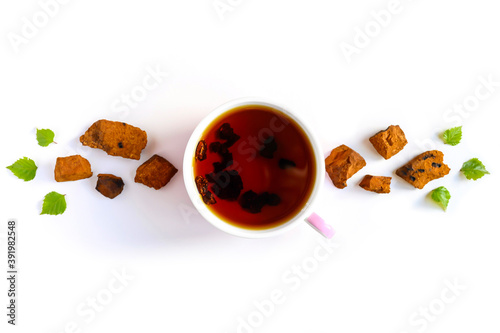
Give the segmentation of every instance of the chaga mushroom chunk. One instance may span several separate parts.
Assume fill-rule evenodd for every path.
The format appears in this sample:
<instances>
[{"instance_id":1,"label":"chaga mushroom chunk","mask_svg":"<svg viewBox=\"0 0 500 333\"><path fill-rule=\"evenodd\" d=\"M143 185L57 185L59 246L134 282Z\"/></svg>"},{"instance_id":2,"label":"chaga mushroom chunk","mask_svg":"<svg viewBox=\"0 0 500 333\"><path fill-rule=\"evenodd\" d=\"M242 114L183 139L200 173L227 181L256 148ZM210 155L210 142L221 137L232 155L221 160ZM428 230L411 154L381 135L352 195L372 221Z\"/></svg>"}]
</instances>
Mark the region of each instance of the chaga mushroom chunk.
<instances>
[{"instance_id":1,"label":"chaga mushroom chunk","mask_svg":"<svg viewBox=\"0 0 500 333\"><path fill-rule=\"evenodd\" d=\"M98 174L98 178L96 186L96 190L106 197L112 199L119 195L123 191L124 185L122 178L111 174Z\"/></svg>"},{"instance_id":2,"label":"chaga mushroom chunk","mask_svg":"<svg viewBox=\"0 0 500 333\"><path fill-rule=\"evenodd\" d=\"M263 146L259 151L260 155L266 158L271 159L274 157L274 154L277 149L277 144L274 137L270 136L264 141Z\"/></svg>"},{"instance_id":3,"label":"chaga mushroom chunk","mask_svg":"<svg viewBox=\"0 0 500 333\"><path fill-rule=\"evenodd\" d=\"M342 189L347 186L346 181L366 165L364 158L355 151L345 145L341 145L331 151L330 155L326 158L325 162L326 170L336 188Z\"/></svg>"},{"instance_id":4,"label":"chaga mushroom chunk","mask_svg":"<svg viewBox=\"0 0 500 333\"><path fill-rule=\"evenodd\" d=\"M240 139L240 136L234 133L234 131L231 127L229 123L223 123L219 129L218 130L216 134L217 137L222 140L223 140L227 141L224 143L226 147L227 148L231 147L236 141Z\"/></svg>"},{"instance_id":5,"label":"chaga mushroom chunk","mask_svg":"<svg viewBox=\"0 0 500 333\"><path fill-rule=\"evenodd\" d=\"M296 163L290 160L281 158L278 163L280 169L287 169L296 167Z\"/></svg>"},{"instance_id":6,"label":"chaga mushroom chunk","mask_svg":"<svg viewBox=\"0 0 500 333\"><path fill-rule=\"evenodd\" d=\"M203 200L206 205L212 205L216 203L216 201L213 195L209 190L208 192L208 183L207 179L202 176L197 176L195 179L196 184L198 191L202 197Z\"/></svg>"},{"instance_id":7,"label":"chaga mushroom chunk","mask_svg":"<svg viewBox=\"0 0 500 333\"><path fill-rule=\"evenodd\" d=\"M141 183L156 190L158 190L167 184L171 179L178 171L171 163L164 158L156 154L149 159L137 168L134 181L137 183Z\"/></svg>"},{"instance_id":8,"label":"chaga mushroom chunk","mask_svg":"<svg viewBox=\"0 0 500 333\"><path fill-rule=\"evenodd\" d=\"M258 195L258 194L251 190L248 191L242 194L239 201L241 207L245 210L253 214L259 213L265 204L264 198Z\"/></svg>"},{"instance_id":9,"label":"chaga mushroom chunk","mask_svg":"<svg viewBox=\"0 0 500 333\"><path fill-rule=\"evenodd\" d=\"M197 161L202 161L206 159L207 157L207 145L205 141L206 140L200 140L198 144L196 149L196 153L195 157Z\"/></svg>"},{"instance_id":10,"label":"chaga mushroom chunk","mask_svg":"<svg viewBox=\"0 0 500 333\"><path fill-rule=\"evenodd\" d=\"M210 152L217 153L221 150L222 144L221 142L215 141L209 145L209 148Z\"/></svg>"},{"instance_id":11,"label":"chaga mushroom chunk","mask_svg":"<svg viewBox=\"0 0 500 333\"><path fill-rule=\"evenodd\" d=\"M84 135L80 136L80 141L83 145L104 150L109 155L139 160L140 159L141 151L147 146L147 136L146 132L137 127L132 126L123 122L111 121L102 119L97 121L91 125Z\"/></svg>"},{"instance_id":12,"label":"chaga mushroom chunk","mask_svg":"<svg viewBox=\"0 0 500 333\"><path fill-rule=\"evenodd\" d=\"M369 140L377 151L384 159L388 159L395 155L403 149L407 142L405 135L401 128L397 125L391 125L385 130L377 133L369 139Z\"/></svg>"},{"instance_id":13,"label":"chaga mushroom chunk","mask_svg":"<svg viewBox=\"0 0 500 333\"><path fill-rule=\"evenodd\" d=\"M374 192L377 193L390 193L390 191L391 177L378 176L366 175L360 183L359 186L368 191Z\"/></svg>"},{"instance_id":14,"label":"chaga mushroom chunk","mask_svg":"<svg viewBox=\"0 0 500 333\"><path fill-rule=\"evenodd\" d=\"M241 207L245 210L253 214L260 213L262 209L265 205L276 206L281 202L281 198L278 195L265 192L258 194L251 190L249 190L241 195L239 202Z\"/></svg>"},{"instance_id":15,"label":"chaga mushroom chunk","mask_svg":"<svg viewBox=\"0 0 500 333\"><path fill-rule=\"evenodd\" d=\"M207 175L207 180L213 184L211 187L212 191L215 195L221 199L230 201L234 201L239 197L240 193L243 188L242 180L239 174L236 170L224 170L217 173Z\"/></svg>"},{"instance_id":16,"label":"chaga mushroom chunk","mask_svg":"<svg viewBox=\"0 0 500 333\"><path fill-rule=\"evenodd\" d=\"M73 181L88 178L92 176L91 166L88 160L83 157L79 155L71 155L73 156L61 157L57 157L54 173L55 180L58 182Z\"/></svg>"},{"instance_id":17,"label":"chaga mushroom chunk","mask_svg":"<svg viewBox=\"0 0 500 333\"><path fill-rule=\"evenodd\" d=\"M431 150L423 153L417 156L405 165L396 170L396 174L412 185L416 188L421 189L429 182L435 179L441 178L449 173L450 169L443 161L444 155L442 152L435 150Z\"/></svg>"}]
</instances>

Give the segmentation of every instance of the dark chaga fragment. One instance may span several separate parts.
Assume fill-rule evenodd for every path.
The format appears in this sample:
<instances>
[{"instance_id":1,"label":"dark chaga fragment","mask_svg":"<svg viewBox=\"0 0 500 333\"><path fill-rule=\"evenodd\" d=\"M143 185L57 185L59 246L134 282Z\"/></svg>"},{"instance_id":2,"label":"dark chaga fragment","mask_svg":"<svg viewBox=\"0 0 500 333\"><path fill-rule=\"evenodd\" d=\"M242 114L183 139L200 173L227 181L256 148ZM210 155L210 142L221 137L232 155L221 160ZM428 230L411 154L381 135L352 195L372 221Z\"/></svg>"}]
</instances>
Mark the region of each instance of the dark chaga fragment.
<instances>
[{"instance_id":1,"label":"dark chaga fragment","mask_svg":"<svg viewBox=\"0 0 500 333\"><path fill-rule=\"evenodd\" d=\"M221 162L215 162L212 164L214 168L214 173L218 173L225 169L227 166L225 165Z\"/></svg>"},{"instance_id":2,"label":"dark chaga fragment","mask_svg":"<svg viewBox=\"0 0 500 333\"><path fill-rule=\"evenodd\" d=\"M236 200L240 194L241 190L243 189L243 185L242 180L239 174L236 170L224 170L219 172L214 175L210 174L211 180L215 180L211 188L215 195L221 199L225 200L232 201Z\"/></svg>"},{"instance_id":3,"label":"dark chaga fragment","mask_svg":"<svg viewBox=\"0 0 500 333\"><path fill-rule=\"evenodd\" d=\"M196 154L195 156L196 160L201 161L205 160L207 157L207 145L205 141L206 140L200 140L197 146L196 150Z\"/></svg>"},{"instance_id":4,"label":"dark chaga fragment","mask_svg":"<svg viewBox=\"0 0 500 333\"><path fill-rule=\"evenodd\" d=\"M216 175L215 173L205 174L205 179L210 183L215 183L216 181Z\"/></svg>"},{"instance_id":5,"label":"dark chaga fragment","mask_svg":"<svg viewBox=\"0 0 500 333\"><path fill-rule=\"evenodd\" d=\"M208 192L208 180L201 176L197 176L195 179L196 184L198 191L202 197L204 203L208 205L212 205L216 203L216 201L213 195L209 190Z\"/></svg>"},{"instance_id":6,"label":"dark chaga fragment","mask_svg":"<svg viewBox=\"0 0 500 333\"><path fill-rule=\"evenodd\" d=\"M207 190L208 183L212 184L211 187L212 192L219 198L223 200L233 201L238 199L240 193L243 188L243 184L240 176L238 172L234 170L226 170L229 166L233 165L233 156L229 149L240 137L234 131L228 123L224 123L216 132L216 138L225 141L221 142L216 141L209 144L208 149L211 153L216 153L221 157L221 161L212 163L213 167L213 172L206 174L204 178L200 176L204 183L199 183L203 185L204 193L202 197L206 204L211 204L215 203L215 199L210 191ZM205 145L205 150L207 148L206 143Z\"/></svg>"},{"instance_id":7,"label":"dark chaga fragment","mask_svg":"<svg viewBox=\"0 0 500 333\"><path fill-rule=\"evenodd\" d=\"M265 140L262 147L259 152L261 156L271 159L274 157L274 153L277 149L277 144L274 138L274 136L271 136Z\"/></svg>"},{"instance_id":8,"label":"dark chaga fragment","mask_svg":"<svg viewBox=\"0 0 500 333\"><path fill-rule=\"evenodd\" d=\"M216 202L215 198L211 192L207 191L205 195L202 196L202 198L205 204L208 205L212 205L216 203Z\"/></svg>"},{"instance_id":9,"label":"dark chaga fragment","mask_svg":"<svg viewBox=\"0 0 500 333\"><path fill-rule=\"evenodd\" d=\"M222 161L221 163L227 167L228 167L233 164L233 154L227 151L225 152L220 154L222 157Z\"/></svg>"},{"instance_id":10,"label":"dark chaga fragment","mask_svg":"<svg viewBox=\"0 0 500 333\"><path fill-rule=\"evenodd\" d=\"M223 158L221 162L214 162L213 164L215 174L225 169L233 164L233 155L226 149L221 148L219 151L219 155Z\"/></svg>"},{"instance_id":11,"label":"dark chaga fragment","mask_svg":"<svg viewBox=\"0 0 500 333\"><path fill-rule=\"evenodd\" d=\"M290 160L286 159L281 158L278 163L280 168L282 169L286 169L296 167L296 163Z\"/></svg>"},{"instance_id":12,"label":"dark chaga fragment","mask_svg":"<svg viewBox=\"0 0 500 333\"><path fill-rule=\"evenodd\" d=\"M124 185L122 178L111 174L98 174L98 178L96 186L96 190L106 197L112 199L119 195L123 191Z\"/></svg>"},{"instance_id":13,"label":"dark chaga fragment","mask_svg":"<svg viewBox=\"0 0 500 333\"><path fill-rule=\"evenodd\" d=\"M276 206L281 203L281 198L276 194L270 194L267 196L267 200L266 203L271 206Z\"/></svg>"},{"instance_id":14,"label":"dark chaga fragment","mask_svg":"<svg viewBox=\"0 0 500 333\"><path fill-rule=\"evenodd\" d=\"M217 153L218 153L221 148L222 144L220 142L216 141L212 142L209 146L209 148L210 152Z\"/></svg>"},{"instance_id":15,"label":"dark chaga fragment","mask_svg":"<svg viewBox=\"0 0 500 333\"><path fill-rule=\"evenodd\" d=\"M217 132L217 137L223 140L228 140L234 135L234 131L231 127L229 123L223 123Z\"/></svg>"},{"instance_id":16,"label":"dark chaga fragment","mask_svg":"<svg viewBox=\"0 0 500 333\"><path fill-rule=\"evenodd\" d=\"M197 176L195 179L196 184L199 194L204 195L208 190L208 181L202 176Z\"/></svg>"},{"instance_id":17,"label":"dark chaga fragment","mask_svg":"<svg viewBox=\"0 0 500 333\"><path fill-rule=\"evenodd\" d=\"M242 194L239 202L241 207L245 210L253 214L261 212L262 207L266 204L265 203L258 194L251 190L250 190Z\"/></svg>"},{"instance_id":18,"label":"dark chaga fragment","mask_svg":"<svg viewBox=\"0 0 500 333\"><path fill-rule=\"evenodd\" d=\"M231 127L229 123L225 123L221 125L216 134L217 137L222 140L225 140L226 142L225 144L227 148L232 146L236 141L240 139L240 136L234 133L234 131Z\"/></svg>"},{"instance_id":19,"label":"dark chaga fragment","mask_svg":"<svg viewBox=\"0 0 500 333\"><path fill-rule=\"evenodd\" d=\"M269 194L268 192L264 192L260 194L258 194L251 190L250 190L242 194L239 201L241 207L245 210L253 214L260 213L262 209L265 205L275 206L279 204L281 200L279 196L275 194Z\"/></svg>"},{"instance_id":20,"label":"dark chaga fragment","mask_svg":"<svg viewBox=\"0 0 500 333\"><path fill-rule=\"evenodd\" d=\"M235 134L230 138L232 139L227 140L225 144L226 146L227 147L231 147L234 143L240 139L240 136L236 134Z\"/></svg>"}]
</instances>

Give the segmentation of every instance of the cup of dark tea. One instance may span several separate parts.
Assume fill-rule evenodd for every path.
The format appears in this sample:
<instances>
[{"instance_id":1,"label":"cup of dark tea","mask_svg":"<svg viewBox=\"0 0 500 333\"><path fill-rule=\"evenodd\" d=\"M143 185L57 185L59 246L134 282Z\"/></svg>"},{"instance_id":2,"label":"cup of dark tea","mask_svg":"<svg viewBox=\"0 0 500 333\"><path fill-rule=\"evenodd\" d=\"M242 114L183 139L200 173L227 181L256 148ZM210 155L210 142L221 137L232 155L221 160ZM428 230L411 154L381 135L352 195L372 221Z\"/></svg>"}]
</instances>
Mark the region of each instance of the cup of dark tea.
<instances>
[{"instance_id":1,"label":"cup of dark tea","mask_svg":"<svg viewBox=\"0 0 500 333\"><path fill-rule=\"evenodd\" d=\"M286 108L259 98L241 98L224 104L215 109L200 122L191 135L186 148L183 163L183 173L186 190L195 207L206 220L221 230L233 235L250 238L261 238L281 234L306 221L315 229L327 238L333 237L334 230L312 211L312 205L319 192L325 177L324 157L313 131L295 114Z\"/></svg>"}]
</instances>

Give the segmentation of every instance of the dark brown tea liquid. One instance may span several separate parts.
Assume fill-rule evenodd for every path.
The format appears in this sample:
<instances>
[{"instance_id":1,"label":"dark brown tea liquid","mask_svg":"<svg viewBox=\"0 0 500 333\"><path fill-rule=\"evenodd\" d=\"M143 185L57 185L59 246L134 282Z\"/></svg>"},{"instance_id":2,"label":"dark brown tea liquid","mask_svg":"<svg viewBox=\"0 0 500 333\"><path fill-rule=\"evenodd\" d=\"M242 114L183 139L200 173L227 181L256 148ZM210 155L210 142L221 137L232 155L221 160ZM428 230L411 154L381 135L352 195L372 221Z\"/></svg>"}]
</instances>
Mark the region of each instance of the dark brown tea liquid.
<instances>
[{"instance_id":1,"label":"dark brown tea liquid","mask_svg":"<svg viewBox=\"0 0 500 333\"><path fill-rule=\"evenodd\" d=\"M202 160L194 158L194 177L202 176L207 188L216 202L208 205L209 209L220 218L233 225L250 229L267 229L282 224L298 213L304 206L311 194L316 174L316 164L312 146L306 135L294 120L272 108L259 105L245 105L226 112L214 120L205 131L200 139L206 142L206 152ZM236 137L223 154L217 152L218 147L228 141L221 139L221 128L223 126L232 128ZM255 197L257 201L265 195L269 203L262 205L245 203L245 199ZM235 187L228 194L224 192L226 186ZM206 179L210 180L207 184Z\"/></svg>"}]
</instances>

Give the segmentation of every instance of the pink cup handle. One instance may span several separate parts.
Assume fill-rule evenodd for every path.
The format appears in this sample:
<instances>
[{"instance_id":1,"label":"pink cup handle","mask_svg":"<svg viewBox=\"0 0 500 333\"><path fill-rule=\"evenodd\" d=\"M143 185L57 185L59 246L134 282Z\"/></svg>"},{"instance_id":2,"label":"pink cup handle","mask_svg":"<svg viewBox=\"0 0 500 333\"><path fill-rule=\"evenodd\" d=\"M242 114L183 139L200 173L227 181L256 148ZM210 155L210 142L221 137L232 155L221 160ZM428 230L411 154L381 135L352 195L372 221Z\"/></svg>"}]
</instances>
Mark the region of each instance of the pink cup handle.
<instances>
[{"instance_id":1,"label":"pink cup handle","mask_svg":"<svg viewBox=\"0 0 500 333\"><path fill-rule=\"evenodd\" d=\"M317 231L324 236L324 237L329 239L333 237L335 233L335 230L323 220L320 216L315 213L312 213L309 217L304 220Z\"/></svg>"}]
</instances>

